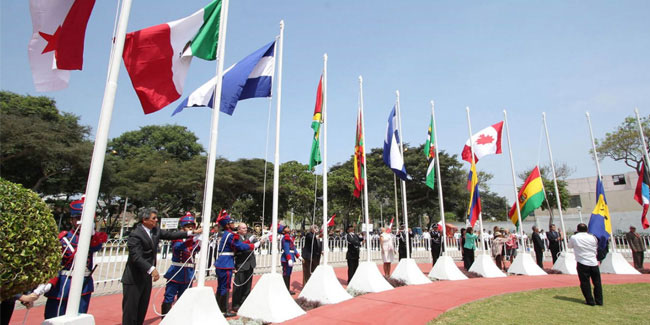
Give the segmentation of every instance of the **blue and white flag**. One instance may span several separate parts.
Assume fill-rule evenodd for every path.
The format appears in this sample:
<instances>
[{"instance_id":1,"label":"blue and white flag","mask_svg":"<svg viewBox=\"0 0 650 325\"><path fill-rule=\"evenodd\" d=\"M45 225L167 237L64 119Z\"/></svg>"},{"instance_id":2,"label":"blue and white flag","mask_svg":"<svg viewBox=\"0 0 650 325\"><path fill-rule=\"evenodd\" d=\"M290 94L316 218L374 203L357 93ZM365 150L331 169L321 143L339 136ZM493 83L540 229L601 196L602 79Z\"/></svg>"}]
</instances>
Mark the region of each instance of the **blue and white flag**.
<instances>
[{"instance_id":1,"label":"blue and white flag","mask_svg":"<svg viewBox=\"0 0 650 325\"><path fill-rule=\"evenodd\" d=\"M400 140L399 130L397 120L395 107L393 107L388 119L386 136L384 141L383 158L384 163L393 170L394 173L401 179L406 181L408 178L399 144Z\"/></svg>"},{"instance_id":2,"label":"blue and white flag","mask_svg":"<svg viewBox=\"0 0 650 325\"><path fill-rule=\"evenodd\" d=\"M275 65L274 51L275 49L275 41L264 46L229 68L224 72L223 79L220 111L229 115L233 114L238 101L250 98L265 97L271 97L272 81ZM209 81L201 86L182 101L173 113L172 116L180 112L186 107L213 107L214 90L216 82L216 76Z\"/></svg>"}]
</instances>

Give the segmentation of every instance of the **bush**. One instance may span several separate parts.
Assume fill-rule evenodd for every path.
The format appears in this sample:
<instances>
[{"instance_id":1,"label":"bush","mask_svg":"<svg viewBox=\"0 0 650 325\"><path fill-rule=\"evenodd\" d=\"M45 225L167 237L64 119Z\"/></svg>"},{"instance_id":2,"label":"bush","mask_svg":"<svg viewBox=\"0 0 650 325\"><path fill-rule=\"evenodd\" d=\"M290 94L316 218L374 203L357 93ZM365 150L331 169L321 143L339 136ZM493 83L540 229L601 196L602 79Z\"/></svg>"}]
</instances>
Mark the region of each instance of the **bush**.
<instances>
[{"instance_id":1,"label":"bush","mask_svg":"<svg viewBox=\"0 0 650 325\"><path fill-rule=\"evenodd\" d=\"M41 283L45 283L56 275L60 266L61 256L60 244L57 238L57 226L53 218L51 210L36 193L21 186L0 178L0 223L1 227L0 236L0 298L4 300L16 294L33 289Z\"/></svg>"}]
</instances>

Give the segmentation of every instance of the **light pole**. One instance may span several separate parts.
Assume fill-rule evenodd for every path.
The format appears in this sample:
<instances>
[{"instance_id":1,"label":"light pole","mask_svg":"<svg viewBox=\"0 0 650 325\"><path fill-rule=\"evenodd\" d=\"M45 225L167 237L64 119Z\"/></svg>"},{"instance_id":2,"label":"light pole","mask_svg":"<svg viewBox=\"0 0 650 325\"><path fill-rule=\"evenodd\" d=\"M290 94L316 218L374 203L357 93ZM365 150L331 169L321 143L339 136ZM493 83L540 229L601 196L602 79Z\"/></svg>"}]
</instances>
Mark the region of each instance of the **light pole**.
<instances>
[{"instance_id":1,"label":"light pole","mask_svg":"<svg viewBox=\"0 0 650 325\"><path fill-rule=\"evenodd\" d=\"M577 206L576 208L577 208L579 215L580 223L583 223L583 220L581 212L581 206Z\"/></svg>"}]
</instances>

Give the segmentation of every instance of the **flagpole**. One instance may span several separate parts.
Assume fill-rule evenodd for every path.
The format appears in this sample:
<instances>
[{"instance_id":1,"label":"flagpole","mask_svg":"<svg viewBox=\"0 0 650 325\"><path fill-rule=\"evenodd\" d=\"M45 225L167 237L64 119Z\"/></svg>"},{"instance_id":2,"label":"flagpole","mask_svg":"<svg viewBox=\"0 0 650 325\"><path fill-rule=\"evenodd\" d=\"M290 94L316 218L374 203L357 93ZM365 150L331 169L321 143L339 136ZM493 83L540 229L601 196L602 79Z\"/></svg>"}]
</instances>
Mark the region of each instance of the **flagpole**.
<instances>
[{"instance_id":1,"label":"flagpole","mask_svg":"<svg viewBox=\"0 0 650 325\"><path fill-rule=\"evenodd\" d=\"M511 141L509 127L506 110L503 110L504 119L506 130L508 142L509 157L511 166L511 172L513 184L513 190L515 197L515 202L517 211L519 227L520 243L521 253L524 254L525 252L523 233L523 217L521 214L521 209L519 201L519 197L517 189L516 177L515 172L514 162L511 145Z\"/></svg>"},{"instance_id":2,"label":"flagpole","mask_svg":"<svg viewBox=\"0 0 650 325\"><path fill-rule=\"evenodd\" d=\"M403 214L406 242L407 258L410 258L410 240L408 230L409 229L408 224L407 201L406 200L406 184L404 180L400 180L401 186L402 196ZM397 105L396 104L398 122L400 133L402 132L401 114L400 105L399 95L399 91L396 91ZM403 160L404 158L403 139L403 132L400 136L400 149Z\"/></svg>"},{"instance_id":3,"label":"flagpole","mask_svg":"<svg viewBox=\"0 0 650 325\"><path fill-rule=\"evenodd\" d=\"M82 211L81 226L78 242L77 251L74 258L71 283L65 317L73 317L78 315L81 296L93 224L103 169L110 125L114 105L120 66L132 0L123 0L118 20L117 31L113 45L113 53L109 61L109 69L97 130L86 189L86 197Z\"/></svg>"},{"instance_id":4,"label":"flagpole","mask_svg":"<svg viewBox=\"0 0 650 325\"><path fill-rule=\"evenodd\" d=\"M647 168L646 162L650 162L650 158L647 150L647 146L643 132L642 124L641 124L639 112L638 108L635 108L635 114L636 116L639 133L643 146L643 151L645 160L644 165L644 173L647 173Z\"/></svg>"},{"instance_id":5,"label":"flagpole","mask_svg":"<svg viewBox=\"0 0 650 325\"><path fill-rule=\"evenodd\" d=\"M471 127L470 110L468 106L466 107L466 111L468 126L470 147L471 159L471 165L475 165L474 145L472 139L472 131ZM479 213L479 226L481 229L481 233L483 228L482 219L482 213ZM481 244L481 253L485 252L484 246L482 242L482 237L480 242ZM471 201L474 198L470 198L470 203ZM478 180L478 173L477 175L476 174Z\"/></svg>"},{"instance_id":6,"label":"flagpole","mask_svg":"<svg viewBox=\"0 0 650 325\"><path fill-rule=\"evenodd\" d=\"M437 180L439 200L440 218L443 227L442 232L443 238L442 243L443 251L443 255L445 255L447 250L446 247L446 225L444 209L443 196L442 186L441 181L441 175L439 163L439 153L437 139L438 141L437 133L437 129L435 115L434 101L431 99L431 110L433 122L433 129L434 143L436 166Z\"/></svg>"},{"instance_id":7,"label":"flagpole","mask_svg":"<svg viewBox=\"0 0 650 325\"><path fill-rule=\"evenodd\" d=\"M217 62L216 73L216 80L214 94L213 106L211 119L210 138L204 195L202 216L202 227L201 246L208 247L209 241L213 191L214 187L214 179L217 151L218 133L222 87L223 68L224 62L227 25L228 8L229 0L222 0L222 11L220 17L219 34L216 57ZM203 287L205 284L205 280L208 257L208 249L200 249L199 255L197 287Z\"/></svg>"},{"instance_id":8,"label":"flagpole","mask_svg":"<svg viewBox=\"0 0 650 325\"><path fill-rule=\"evenodd\" d=\"M596 163L598 180L601 180L601 171L597 154L597 150L595 144L590 116L589 112L586 112L586 115L589 127L590 135L595 163ZM610 234L610 238L612 243L612 247L614 254L617 250L616 249L616 244L612 234ZM596 201L598 201L598 198L596 198ZM610 222L611 224L611 219Z\"/></svg>"},{"instance_id":9,"label":"flagpole","mask_svg":"<svg viewBox=\"0 0 650 325\"><path fill-rule=\"evenodd\" d=\"M399 209L398 202L397 185L396 176L393 172L394 180L394 194L395 212L395 216L396 232L398 235L399 231ZM392 229L391 232L392 234Z\"/></svg>"},{"instance_id":10,"label":"flagpole","mask_svg":"<svg viewBox=\"0 0 650 325\"><path fill-rule=\"evenodd\" d=\"M366 228L366 237L365 237L367 249L367 261L370 262L371 260L371 239L369 229L369 220L368 197L368 192L367 188L368 184L367 179L367 166L365 146L365 126L363 100L363 81L362 76L359 76L360 98L360 106L362 142L363 143L362 152L363 156L364 180L364 209Z\"/></svg>"},{"instance_id":11,"label":"flagpole","mask_svg":"<svg viewBox=\"0 0 650 325\"><path fill-rule=\"evenodd\" d=\"M557 179L551 147L549 135L547 126L546 115L544 111L542 114L545 133L547 142L547 146L553 175L554 188L556 197L556 201L559 213L561 223L562 227L562 234L564 246L568 249L568 245L566 237L566 230L564 221L563 216L561 203L559 189L557 183Z\"/></svg>"},{"instance_id":12,"label":"flagpole","mask_svg":"<svg viewBox=\"0 0 650 325\"><path fill-rule=\"evenodd\" d=\"M329 250L327 241L328 227L327 223L328 215L328 206L327 199L328 201L327 182L327 114L327 64L328 56L325 52L323 56L323 73L322 96L322 108L321 112L322 116L323 140L323 155L322 159L323 181L323 223L324 227L323 236L323 265L327 265L328 261L328 254Z\"/></svg>"},{"instance_id":13,"label":"flagpole","mask_svg":"<svg viewBox=\"0 0 650 325\"><path fill-rule=\"evenodd\" d=\"M277 86L276 90L277 94L276 111L276 131L274 162L273 187L272 223L271 230L273 235L277 236L278 211L279 197L279 174L280 160L279 156L280 144L280 128L281 106L282 67L283 49L284 21L280 20L280 35L278 43L278 71ZM275 274L277 272L278 248L278 240L274 239L272 242L272 247L271 274Z\"/></svg>"}]
</instances>

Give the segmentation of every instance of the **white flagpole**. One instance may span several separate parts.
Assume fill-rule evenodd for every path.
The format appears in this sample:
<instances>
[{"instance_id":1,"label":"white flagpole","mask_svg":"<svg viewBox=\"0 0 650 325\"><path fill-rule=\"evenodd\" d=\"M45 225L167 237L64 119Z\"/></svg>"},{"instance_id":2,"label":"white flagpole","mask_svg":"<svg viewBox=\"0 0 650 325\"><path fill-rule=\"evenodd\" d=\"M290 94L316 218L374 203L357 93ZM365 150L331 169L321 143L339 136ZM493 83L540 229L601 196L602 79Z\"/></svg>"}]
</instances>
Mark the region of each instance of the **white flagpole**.
<instances>
[{"instance_id":1,"label":"white flagpole","mask_svg":"<svg viewBox=\"0 0 650 325\"><path fill-rule=\"evenodd\" d=\"M83 208L81 220L82 221L76 254L74 258L71 283L68 298L66 317L73 317L78 315L80 301L88 255L93 223L103 169L110 125L114 105L121 60L132 0L123 0L119 16L115 41L113 45L113 54L110 58L109 69L95 141L94 147L86 189L86 197Z\"/></svg>"},{"instance_id":2,"label":"white flagpole","mask_svg":"<svg viewBox=\"0 0 650 325\"><path fill-rule=\"evenodd\" d=\"M472 137L473 133L472 132L471 126L470 111L469 107L466 107L467 120L468 124L469 138L470 145L471 161L472 164L475 164L474 147ZM482 219L482 213L479 213L479 226L481 229L481 233L483 228ZM480 247L482 254L485 251L483 243L481 237L480 243L481 243ZM473 198L470 197L470 202ZM477 176L478 179L478 173L476 176ZM470 167L470 171L471 173L471 169Z\"/></svg>"},{"instance_id":3,"label":"white flagpole","mask_svg":"<svg viewBox=\"0 0 650 325\"><path fill-rule=\"evenodd\" d=\"M549 135L547 125L545 112L542 113L545 133L547 142L547 146L553 175L554 187L556 197L556 201L559 213L561 223L562 227L562 235L565 248L569 248L568 247L566 236L566 229L563 217L561 202L560 198L559 189L557 184L557 180L556 171L554 165Z\"/></svg>"},{"instance_id":4,"label":"white flagpole","mask_svg":"<svg viewBox=\"0 0 650 325\"><path fill-rule=\"evenodd\" d=\"M400 180L401 184L403 211L404 233L405 231L406 242L407 258L410 258L410 241L408 229L409 229L408 224L407 201L406 196L406 184L404 180ZM400 139L400 149L403 161L404 160L403 139L402 127L401 122L401 116L399 96L399 91L396 91L397 103L396 107L397 109L396 115L398 120Z\"/></svg>"},{"instance_id":5,"label":"white flagpole","mask_svg":"<svg viewBox=\"0 0 650 325\"><path fill-rule=\"evenodd\" d=\"M644 157L646 162L650 162L650 158L648 153L647 146L643 132L642 124L641 124L639 112L638 108L635 108L635 113L639 132L639 136L641 140L643 145L643 149ZM648 169L647 171L648 166L644 162L644 173L648 173Z\"/></svg>"},{"instance_id":6,"label":"white flagpole","mask_svg":"<svg viewBox=\"0 0 650 325\"><path fill-rule=\"evenodd\" d=\"M272 242L272 247L271 274L277 273L278 251L277 229L278 217L279 193L279 175L280 159L279 155L280 145L280 128L281 106L282 67L283 49L284 21L280 20L280 36L278 42L278 59L277 86L276 90L277 94L276 111L276 131L274 162L273 187L272 223L271 229L273 236L276 236Z\"/></svg>"},{"instance_id":7,"label":"white flagpole","mask_svg":"<svg viewBox=\"0 0 650 325\"><path fill-rule=\"evenodd\" d=\"M394 194L395 212L395 216L396 234L399 234L399 209L398 202L397 185L396 176L393 172L394 180ZM392 229L391 232L392 234Z\"/></svg>"},{"instance_id":8,"label":"white flagpole","mask_svg":"<svg viewBox=\"0 0 650 325\"><path fill-rule=\"evenodd\" d=\"M205 286L205 279L208 257L208 252L210 229L214 183L215 166L217 153L218 133L222 87L222 81L225 52L228 10L229 0L222 0L222 11L220 16L219 35L217 46L217 53L216 58L217 62L216 73L216 80L211 121L210 137L204 194L202 217L202 225L201 246L206 248L199 251L197 288Z\"/></svg>"},{"instance_id":9,"label":"white flagpole","mask_svg":"<svg viewBox=\"0 0 650 325\"><path fill-rule=\"evenodd\" d=\"M446 247L446 224L444 211L443 194L441 180L441 175L439 163L439 153L438 144L437 129L435 115L434 101L432 99L431 104L431 110L433 122L433 130L435 154L436 166L436 174L438 188L439 202L440 215L441 215L440 219L443 227L442 232L443 238L442 242L443 248L443 255L445 255L447 250Z\"/></svg>"},{"instance_id":10,"label":"white flagpole","mask_svg":"<svg viewBox=\"0 0 650 325\"><path fill-rule=\"evenodd\" d=\"M369 229L369 211L368 207L367 172L366 149L365 140L365 126L363 100L363 81L362 76L359 76L360 98L360 111L362 134L363 149L364 187L364 209L366 228L366 237L365 237L367 249L367 261L370 262L371 260L371 244L370 246L371 239Z\"/></svg>"},{"instance_id":11,"label":"white flagpole","mask_svg":"<svg viewBox=\"0 0 650 325\"><path fill-rule=\"evenodd\" d=\"M327 166L327 114L327 65L328 55L324 53L323 59L323 63L322 108L321 115L322 113L323 143L323 155L322 159L323 181L323 234L323 265L328 265L328 255L329 251L328 244L328 227L327 223L328 215Z\"/></svg>"},{"instance_id":12,"label":"white flagpole","mask_svg":"<svg viewBox=\"0 0 650 325\"><path fill-rule=\"evenodd\" d=\"M519 197L517 189L517 185L515 171L514 162L511 145L511 141L509 127L506 110L503 110L504 119L506 130L508 142L509 157L511 166L511 170L513 185L513 190L515 197L515 201L518 217L519 228L520 242L521 253L524 254L525 252L523 233L523 217L521 214L521 209L519 201Z\"/></svg>"},{"instance_id":13,"label":"white flagpole","mask_svg":"<svg viewBox=\"0 0 650 325\"><path fill-rule=\"evenodd\" d=\"M601 171L597 154L595 143L590 116L589 112L586 112L586 115L588 122L590 134L590 138L591 140L594 158L596 164L597 170L597 174L598 178L602 183ZM612 243L612 247L614 254L617 250L616 249L616 244L612 234L611 233L610 238ZM598 200L598 198L595 199ZM610 221L611 224L611 219ZM611 214L610 217L611 218Z\"/></svg>"}]
</instances>

